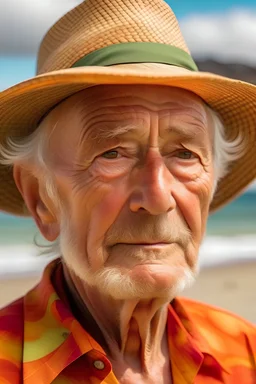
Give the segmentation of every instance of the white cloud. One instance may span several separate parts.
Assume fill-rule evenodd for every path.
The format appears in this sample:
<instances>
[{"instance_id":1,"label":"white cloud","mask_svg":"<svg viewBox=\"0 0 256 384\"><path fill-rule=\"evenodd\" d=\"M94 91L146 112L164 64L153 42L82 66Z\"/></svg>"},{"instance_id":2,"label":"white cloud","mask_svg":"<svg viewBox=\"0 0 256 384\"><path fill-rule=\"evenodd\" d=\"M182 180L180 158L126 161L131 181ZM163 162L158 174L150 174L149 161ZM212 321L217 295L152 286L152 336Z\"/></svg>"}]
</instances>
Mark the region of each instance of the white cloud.
<instances>
[{"instance_id":1,"label":"white cloud","mask_svg":"<svg viewBox=\"0 0 256 384\"><path fill-rule=\"evenodd\" d=\"M77 5L82 0L0 0L0 54L34 54L38 51L39 44L44 35L54 22L55 22L68 11Z\"/></svg>"},{"instance_id":2,"label":"white cloud","mask_svg":"<svg viewBox=\"0 0 256 384\"><path fill-rule=\"evenodd\" d=\"M226 13L222 14L196 14L188 16L180 21L181 28L189 47L196 58L212 57L226 61L236 61L256 64L256 12L248 9L233 9ZM0 0L0 55L11 54L36 54L40 42L44 35L54 22L58 20L61 16L81 2L83 0Z\"/></svg>"},{"instance_id":3,"label":"white cloud","mask_svg":"<svg viewBox=\"0 0 256 384\"><path fill-rule=\"evenodd\" d=\"M183 34L190 49L194 57L199 58L203 58L210 57L219 59L223 61L234 61L256 65L256 12L248 9L234 9L222 14L207 14L209 15L195 14L184 18L180 23Z\"/></svg>"}]
</instances>

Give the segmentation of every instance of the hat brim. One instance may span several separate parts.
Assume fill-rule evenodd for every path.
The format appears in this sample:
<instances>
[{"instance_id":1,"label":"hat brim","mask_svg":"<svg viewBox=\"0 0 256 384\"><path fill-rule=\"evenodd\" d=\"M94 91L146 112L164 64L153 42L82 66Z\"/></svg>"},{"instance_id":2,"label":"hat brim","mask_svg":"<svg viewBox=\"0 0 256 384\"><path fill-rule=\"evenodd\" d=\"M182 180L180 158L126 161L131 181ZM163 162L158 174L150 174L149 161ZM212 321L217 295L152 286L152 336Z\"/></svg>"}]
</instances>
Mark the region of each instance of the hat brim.
<instances>
[{"instance_id":1,"label":"hat brim","mask_svg":"<svg viewBox=\"0 0 256 384\"><path fill-rule=\"evenodd\" d=\"M211 204L210 211L212 212L218 209L240 194L256 177L256 86L243 82L204 72L193 72L180 68L170 66L166 69L143 70L135 69L128 69L124 66L113 66L111 67L83 67L56 71L41 75L16 85L2 92L0 96L0 144L4 144L6 137L24 137L36 128L40 120L52 107L73 94L89 87L101 84L136 84L161 85L181 88L193 92L201 98L220 115L226 129L228 139L233 139L242 133L246 146L246 150L243 156L232 164L227 175L219 183L217 191ZM0 210L18 215L29 216L29 212L24 209L24 202L14 182L11 168L0 165L0 178L1 182L0 197Z\"/></svg>"}]
</instances>

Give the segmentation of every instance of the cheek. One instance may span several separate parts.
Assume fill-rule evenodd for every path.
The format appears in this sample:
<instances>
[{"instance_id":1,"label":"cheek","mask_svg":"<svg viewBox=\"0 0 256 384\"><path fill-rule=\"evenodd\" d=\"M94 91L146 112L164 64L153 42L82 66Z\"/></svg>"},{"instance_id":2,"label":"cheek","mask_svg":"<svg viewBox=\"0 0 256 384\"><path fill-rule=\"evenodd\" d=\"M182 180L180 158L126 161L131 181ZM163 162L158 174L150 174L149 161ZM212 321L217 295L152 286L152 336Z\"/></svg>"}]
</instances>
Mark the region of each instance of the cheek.
<instances>
[{"instance_id":1,"label":"cheek","mask_svg":"<svg viewBox=\"0 0 256 384\"><path fill-rule=\"evenodd\" d=\"M118 216L124 205L127 199L127 193L122 185L117 185L114 187L109 187L107 191L101 195L101 197L94 206L91 213L91 227L98 228L107 229L111 226Z\"/></svg>"},{"instance_id":2,"label":"cheek","mask_svg":"<svg viewBox=\"0 0 256 384\"><path fill-rule=\"evenodd\" d=\"M85 233L95 231L95 236L102 236L104 229L110 226L118 215L127 197L127 180L123 177L119 179L108 180L104 180L100 177L96 177L90 169L86 171L81 171L71 172L63 178L59 177L59 183L61 187L63 198L66 202L67 208L72 225L79 237L85 238Z\"/></svg>"},{"instance_id":3,"label":"cheek","mask_svg":"<svg viewBox=\"0 0 256 384\"><path fill-rule=\"evenodd\" d=\"M89 188L87 188L86 194L82 195L76 202L76 218L73 219L79 223L77 227L81 235L81 241L83 244L86 242L87 251L92 253L96 250L102 249L106 233L115 221L126 202L128 198L128 189L126 183L124 181L116 181L115 183L107 184L98 182Z\"/></svg>"},{"instance_id":4,"label":"cheek","mask_svg":"<svg viewBox=\"0 0 256 384\"><path fill-rule=\"evenodd\" d=\"M121 185L116 185L116 187L107 188L108 190L95 205L91 212L89 224L86 233L86 246L89 263L94 270L99 270L108 258L108 253L105 244L106 235L109 230L116 220L126 201L126 197L125 188Z\"/></svg>"},{"instance_id":5,"label":"cheek","mask_svg":"<svg viewBox=\"0 0 256 384\"><path fill-rule=\"evenodd\" d=\"M206 224L210 202L211 193L212 187L212 183L211 178L207 176L203 178L199 178L193 181L185 183L179 183L176 188L172 191L173 196L182 215L186 221L192 233L193 238L197 241L201 241L201 239L205 231Z\"/></svg>"}]
</instances>

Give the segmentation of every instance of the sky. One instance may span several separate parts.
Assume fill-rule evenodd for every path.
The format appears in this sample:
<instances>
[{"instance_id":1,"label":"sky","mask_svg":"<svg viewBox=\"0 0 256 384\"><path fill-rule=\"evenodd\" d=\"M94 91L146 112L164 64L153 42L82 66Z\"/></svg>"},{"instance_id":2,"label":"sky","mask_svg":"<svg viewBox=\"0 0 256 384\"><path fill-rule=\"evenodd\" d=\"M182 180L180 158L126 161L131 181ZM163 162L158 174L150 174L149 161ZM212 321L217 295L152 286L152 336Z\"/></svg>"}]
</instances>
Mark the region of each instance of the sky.
<instances>
[{"instance_id":1,"label":"sky","mask_svg":"<svg viewBox=\"0 0 256 384\"><path fill-rule=\"evenodd\" d=\"M213 58L223 61L247 63L256 67L256 0L250 0L218 0L214 1L190 0L165 0L174 11L180 23L181 29L194 58ZM40 42L50 26L69 10L79 4L82 0L0 0L0 90L26 79L34 76L36 64L36 55Z\"/></svg>"},{"instance_id":2,"label":"sky","mask_svg":"<svg viewBox=\"0 0 256 384\"><path fill-rule=\"evenodd\" d=\"M188 15L195 13L195 14L199 13L204 14L215 12L223 12L228 11L233 8L239 8L256 9L255 0L243 0L245 1L237 0L205 0L167 0L166 2L171 6L178 18L181 18Z\"/></svg>"}]
</instances>

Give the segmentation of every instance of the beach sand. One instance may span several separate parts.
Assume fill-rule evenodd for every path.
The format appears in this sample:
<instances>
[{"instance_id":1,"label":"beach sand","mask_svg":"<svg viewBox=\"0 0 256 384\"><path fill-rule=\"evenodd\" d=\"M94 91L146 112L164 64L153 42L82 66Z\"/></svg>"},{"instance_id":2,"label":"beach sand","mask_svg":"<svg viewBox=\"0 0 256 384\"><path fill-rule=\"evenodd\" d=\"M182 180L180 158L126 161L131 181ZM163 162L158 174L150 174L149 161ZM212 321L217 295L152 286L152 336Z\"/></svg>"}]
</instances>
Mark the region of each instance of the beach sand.
<instances>
[{"instance_id":1,"label":"beach sand","mask_svg":"<svg viewBox=\"0 0 256 384\"><path fill-rule=\"evenodd\" d=\"M256 282L255 278L256 274L256 262L249 262L251 263L235 264L215 267L202 270L197 280L196 284L182 295L210 304L224 308L243 317L244 318L256 324ZM39 277L28 277L24 278L18 278L6 280L0 280L0 308L17 298L21 296L37 283Z\"/></svg>"}]
</instances>

